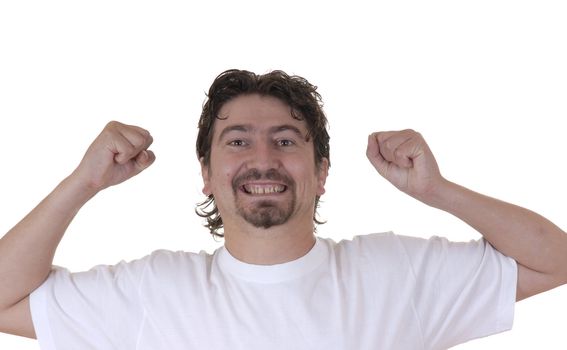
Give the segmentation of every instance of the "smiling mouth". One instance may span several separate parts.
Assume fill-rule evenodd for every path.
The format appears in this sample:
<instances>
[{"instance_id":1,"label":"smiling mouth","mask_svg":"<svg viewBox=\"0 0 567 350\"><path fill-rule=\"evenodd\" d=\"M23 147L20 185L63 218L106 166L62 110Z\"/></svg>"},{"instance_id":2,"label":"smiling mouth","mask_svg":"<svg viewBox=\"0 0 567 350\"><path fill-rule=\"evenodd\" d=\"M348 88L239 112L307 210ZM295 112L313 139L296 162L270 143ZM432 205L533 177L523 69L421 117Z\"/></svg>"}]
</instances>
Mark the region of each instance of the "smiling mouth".
<instances>
[{"instance_id":1,"label":"smiling mouth","mask_svg":"<svg viewBox=\"0 0 567 350\"><path fill-rule=\"evenodd\" d=\"M285 192L287 190L287 186L279 184L245 184L241 186L242 191L248 194L255 195L262 195L277 194Z\"/></svg>"}]
</instances>

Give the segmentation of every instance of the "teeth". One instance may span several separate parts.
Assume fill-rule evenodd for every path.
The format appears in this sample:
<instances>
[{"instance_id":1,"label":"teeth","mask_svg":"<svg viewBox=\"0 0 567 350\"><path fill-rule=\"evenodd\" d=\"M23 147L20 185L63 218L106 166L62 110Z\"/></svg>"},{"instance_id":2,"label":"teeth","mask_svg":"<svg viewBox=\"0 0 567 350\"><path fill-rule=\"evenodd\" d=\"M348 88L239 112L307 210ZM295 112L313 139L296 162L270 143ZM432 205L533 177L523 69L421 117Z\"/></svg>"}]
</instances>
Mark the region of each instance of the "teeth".
<instances>
[{"instance_id":1,"label":"teeth","mask_svg":"<svg viewBox=\"0 0 567 350\"><path fill-rule=\"evenodd\" d=\"M248 193L253 194L263 194L280 193L284 191L285 190L285 186L281 185L245 185L244 188Z\"/></svg>"}]
</instances>

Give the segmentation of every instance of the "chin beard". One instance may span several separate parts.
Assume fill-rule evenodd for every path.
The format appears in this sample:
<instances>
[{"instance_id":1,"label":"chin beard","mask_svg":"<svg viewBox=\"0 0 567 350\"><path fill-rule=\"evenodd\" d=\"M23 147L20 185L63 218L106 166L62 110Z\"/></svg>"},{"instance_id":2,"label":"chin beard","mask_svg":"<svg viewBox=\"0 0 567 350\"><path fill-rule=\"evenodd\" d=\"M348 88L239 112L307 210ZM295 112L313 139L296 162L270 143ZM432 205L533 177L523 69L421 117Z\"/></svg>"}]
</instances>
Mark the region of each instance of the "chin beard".
<instances>
[{"instance_id":1,"label":"chin beard","mask_svg":"<svg viewBox=\"0 0 567 350\"><path fill-rule=\"evenodd\" d=\"M274 226L285 224L290 218L295 208L295 199L285 208L281 208L274 203L269 201L262 201L252 208L239 208L238 212L243 217L245 221L257 228L261 228L268 229Z\"/></svg>"}]
</instances>

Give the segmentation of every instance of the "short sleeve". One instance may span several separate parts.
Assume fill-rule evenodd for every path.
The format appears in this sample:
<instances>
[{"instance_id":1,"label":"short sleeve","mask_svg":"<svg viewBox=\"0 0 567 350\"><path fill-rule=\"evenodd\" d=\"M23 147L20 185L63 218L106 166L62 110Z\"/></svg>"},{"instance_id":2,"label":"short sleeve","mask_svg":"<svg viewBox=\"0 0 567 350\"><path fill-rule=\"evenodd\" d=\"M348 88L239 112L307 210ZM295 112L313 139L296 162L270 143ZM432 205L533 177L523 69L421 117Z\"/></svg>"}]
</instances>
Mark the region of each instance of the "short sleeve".
<instances>
[{"instance_id":1,"label":"short sleeve","mask_svg":"<svg viewBox=\"0 0 567 350\"><path fill-rule=\"evenodd\" d=\"M33 322L41 350L94 349L135 349L137 335L143 318L143 309L140 304L139 288L145 265L144 259L128 263L122 262L113 266L97 266L87 272L71 273L66 269L55 267L45 282L30 295L30 305Z\"/></svg>"},{"instance_id":2,"label":"short sleeve","mask_svg":"<svg viewBox=\"0 0 567 350\"><path fill-rule=\"evenodd\" d=\"M399 237L399 241L402 246L410 265L410 270L416 281L414 299L414 307L419 318L427 349L445 349L473 339L505 331L511 329L513 321L517 279L517 266L515 261L497 251L484 239L468 242L451 242L443 238L435 237L428 240L408 237Z\"/></svg>"}]
</instances>

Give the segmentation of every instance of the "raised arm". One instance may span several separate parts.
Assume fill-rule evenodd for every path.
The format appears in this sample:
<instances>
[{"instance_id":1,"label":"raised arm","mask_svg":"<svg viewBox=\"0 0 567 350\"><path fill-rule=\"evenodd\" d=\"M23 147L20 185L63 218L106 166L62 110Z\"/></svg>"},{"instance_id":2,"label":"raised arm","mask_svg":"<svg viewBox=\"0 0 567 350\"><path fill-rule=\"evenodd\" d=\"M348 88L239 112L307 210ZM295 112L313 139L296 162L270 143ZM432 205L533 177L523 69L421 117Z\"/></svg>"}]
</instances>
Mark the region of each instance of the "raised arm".
<instances>
[{"instance_id":1,"label":"raised arm","mask_svg":"<svg viewBox=\"0 0 567 350\"><path fill-rule=\"evenodd\" d=\"M378 172L400 190L428 205L438 208L454 215L467 223L483 235L488 242L502 253L515 259L518 264L517 300L523 299L567 283L567 236L564 231L542 216L529 210L477 193L444 179L441 175L433 154L420 134L412 130L380 132L371 134L368 141L367 156Z\"/></svg>"},{"instance_id":2,"label":"raised arm","mask_svg":"<svg viewBox=\"0 0 567 350\"><path fill-rule=\"evenodd\" d=\"M152 164L155 159L153 152L148 150L153 138L147 131L138 127L126 125L116 122L110 122L90 146L81 162L74 172L60 183L46 198L0 240L0 332L35 338L29 307L29 294L39 286L49 276L55 251L69 224L80 209L86 202L100 191L110 186L118 184L138 174Z\"/></svg>"}]
</instances>

